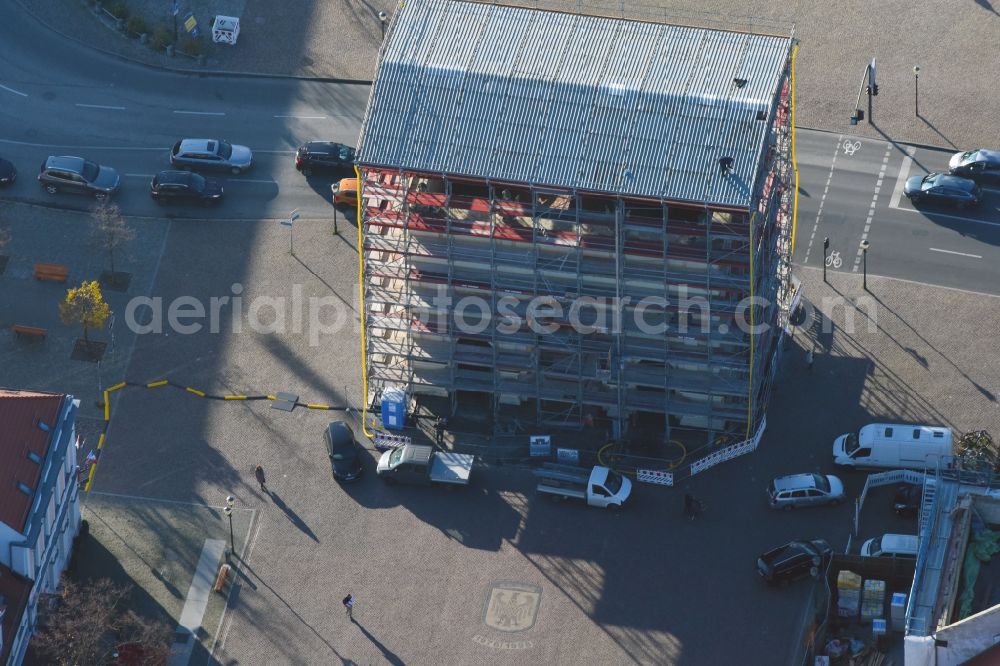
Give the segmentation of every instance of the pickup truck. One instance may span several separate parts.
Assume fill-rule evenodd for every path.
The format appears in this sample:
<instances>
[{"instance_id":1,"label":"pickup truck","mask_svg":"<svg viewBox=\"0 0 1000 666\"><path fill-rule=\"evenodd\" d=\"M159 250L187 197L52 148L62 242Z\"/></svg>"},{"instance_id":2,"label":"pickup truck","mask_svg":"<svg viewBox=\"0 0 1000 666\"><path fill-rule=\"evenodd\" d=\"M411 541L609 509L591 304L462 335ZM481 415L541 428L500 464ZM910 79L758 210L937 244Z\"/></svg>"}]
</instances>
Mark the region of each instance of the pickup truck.
<instances>
[{"instance_id":1,"label":"pickup truck","mask_svg":"<svg viewBox=\"0 0 1000 666\"><path fill-rule=\"evenodd\" d=\"M406 444L382 453L377 465L377 475L387 483L405 483L423 485L437 484L454 485L468 485L474 458L470 455L435 451L433 446Z\"/></svg>"},{"instance_id":2,"label":"pickup truck","mask_svg":"<svg viewBox=\"0 0 1000 666\"><path fill-rule=\"evenodd\" d=\"M630 495L632 485L630 480L606 467L596 465L591 471L572 466L547 463L534 472L539 480L537 491L560 499L568 497L585 500L589 506L620 508Z\"/></svg>"}]
</instances>

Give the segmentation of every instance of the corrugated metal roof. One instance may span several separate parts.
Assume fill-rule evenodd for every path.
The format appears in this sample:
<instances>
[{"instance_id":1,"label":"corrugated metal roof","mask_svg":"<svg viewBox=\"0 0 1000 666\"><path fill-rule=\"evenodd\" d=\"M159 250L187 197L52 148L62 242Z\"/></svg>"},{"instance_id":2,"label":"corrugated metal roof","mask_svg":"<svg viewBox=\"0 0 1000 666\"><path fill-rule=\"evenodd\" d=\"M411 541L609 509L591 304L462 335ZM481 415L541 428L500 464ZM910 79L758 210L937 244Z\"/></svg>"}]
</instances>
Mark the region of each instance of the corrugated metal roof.
<instances>
[{"instance_id":1,"label":"corrugated metal roof","mask_svg":"<svg viewBox=\"0 0 1000 666\"><path fill-rule=\"evenodd\" d=\"M712 30L450 0L406 0L395 14L374 82L359 143L358 163L648 197L748 206L768 124L755 119L759 110L770 112L792 44L791 38ZM735 159L733 174L721 179L718 159L728 156ZM733 83L736 78L747 80L742 89Z\"/></svg>"}]
</instances>

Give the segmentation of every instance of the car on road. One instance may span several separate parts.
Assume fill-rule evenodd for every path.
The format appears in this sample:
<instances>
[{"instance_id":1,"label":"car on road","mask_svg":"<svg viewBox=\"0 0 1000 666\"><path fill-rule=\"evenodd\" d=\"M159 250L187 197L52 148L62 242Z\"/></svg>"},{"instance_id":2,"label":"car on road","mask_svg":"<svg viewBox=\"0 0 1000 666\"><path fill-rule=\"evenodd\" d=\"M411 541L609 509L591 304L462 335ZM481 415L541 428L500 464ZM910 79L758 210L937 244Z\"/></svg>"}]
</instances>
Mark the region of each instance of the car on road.
<instances>
[{"instance_id":1,"label":"car on road","mask_svg":"<svg viewBox=\"0 0 1000 666\"><path fill-rule=\"evenodd\" d=\"M6 186L15 182L17 173L16 169L12 163L4 159L0 158L0 186Z\"/></svg>"},{"instance_id":2,"label":"car on road","mask_svg":"<svg viewBox=\"0 0 1000 666\"><path fill-rule=\"evenodd\" d=\"M62 191L89 195L102 200L112 196L120 187L121 177L115 169L100 165L80 157L66 156L49 156L42 164L37 179L49 194L55 194Z\"/></svg>"},{"instance_id":3,"label":"car on road","mask_svg":"<svg viewBox=\"0 0 1000 666\"><path fill-rule=\"evenodd\" d=\"M361 450L349 425L342 421L333 421L328 424L324 432L324 442L330 459L333 476L339 481L346 482L354 481L360 478L363 472L363 468L361 460Z\"/></svg>"},{"instance_id":4,"label":"car on road","mask_svg":"<svg viewBox=\"0 0 1000 666\"><path fill-rule=\"evenodd\" d=\"M829 559L832 554L832 547L824 540L817 539L808 541L804 540L795 540L766 552L757 559L757 569L760 576L770 584L784 584L805 576L818 577L823 566Z\"/></svg>"},{"instance_id":5,"label":"car on road","mask_svg":"<svg viewBox=\"0 0 1000 666\"><path fill-rule=\"evenodd\" d=\"M339 143L331 142L312 141L300 146L297 150L295 156L295 168L306 176L322 172L344 175L354 173L355 149Z\"/></svg>"},{"instance_id":6,"label":"car on road","mask_svg":"<svg viewBox=\"0 0 1000 666\"><path fill-rule=\"evenodd\" d=\"M1000 178L1000 151L983 149L978 149L957 153L952 156L949 162L949 171L953 175L976 179L981 178Z\"/></svg>"},{"instance_id":7,"label":"car on road","mask_svg":"<svg viewBox=\"0 0 1000 666\"><path fill-rule=\"evenodd\" d=\"M893 502L893 509L897 515L901 516L910 515L915 515L919 510L922 500L922 486L914 484L906 483L900 485L895 492Z\"/></svg>"},{"instance_id":8,"label":"car on road","mask_svg":"<svg viewBox=\"0 0 1000 666\"><path fill-rule=\"evenodd\" d=\"M924 176L913 176L906 181L903 192L914 204L922 202L951 205L960 208L965 208L978 205L982 198L982 189L971 179L935 172Z\"/></svg>"},{"instance_id":9,"label":"car on road","mask_svg":"<svg viewBox=\"0 0 1000 666\"><path fill-rule=\"evenodd\" d=\"M207 204L218 203L222 199L224 191L222 185L216 181L207 179L199 174L186 171L169 170L160 172L153 177L150 186L150 196L158 203L162 204L175 202L180 203L190 202Z\"/></svg>"},{"instance_id":10,"label":"car on road","mask_svg":"<svg viewBox=\"0 0 1000 666\"><path fill-rule=\"evenodd\" d=\"M844 487L842 482L837 476L805 473L784 476L773 479L768 485L767 492L769 503L772 508L782 508L788 510L798 507L821 505L838 504L844 499Z\"/></svg>"},{"instance_id":11,"label":"car on road","mask_svg":"<svg viewBox=\"0 0 1000 666\"><path fill-rule=\"evenodd\" d=\"M170 152L170 162L172 166L185 169L196 170L207 170L228 171L237 175L247 171L252 167L252 151L247 147L216 139L186 139L176 142Z\"/></svg>"},{"instance_id":12,"label":"car on road","mask_svg":"<svg viewBox=\"0 0 1000 666\"><path fill-rule=\"evenodd\" d=\"M358 201L357 192L358 182L357 178L344 178L330 187L333 195L333 203L336 205L343 205L355 207Z\"/></svg>"}]
</instances>

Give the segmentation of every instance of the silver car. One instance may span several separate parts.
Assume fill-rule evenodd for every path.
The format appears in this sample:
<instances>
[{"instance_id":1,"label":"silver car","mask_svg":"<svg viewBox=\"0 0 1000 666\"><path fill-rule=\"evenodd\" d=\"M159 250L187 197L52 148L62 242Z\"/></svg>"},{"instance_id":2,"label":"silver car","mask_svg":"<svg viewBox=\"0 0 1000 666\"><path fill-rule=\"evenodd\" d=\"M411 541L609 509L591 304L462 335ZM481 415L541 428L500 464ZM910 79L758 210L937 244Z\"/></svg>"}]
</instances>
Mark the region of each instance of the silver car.
<instances>
[{"instance_id":1,"label":"silver car","mask_svg":"<svg viewBox=\"0 0 1000 666\"><path fill-rule=\"evenodd\" d=\"M252 152L248 147L214 139L185 139L175 143L170 153L170 163L177 168L192 170L210 170L227 171L238 175L250 169L252 165Z\"/></svg>"},{"instance_id":2,"label":"silver car","mask_svg":"<svg viewBox=\"0 0 1000 666\"><path fill-rule=\"evenodd\" d=\"M840 479L835 476L807 473L774 478L769 484L767 490L769 502L772 508L792 509L797 507L821 504L838 504L844 499L844 486Z\"/></svg>"}]
</instances>

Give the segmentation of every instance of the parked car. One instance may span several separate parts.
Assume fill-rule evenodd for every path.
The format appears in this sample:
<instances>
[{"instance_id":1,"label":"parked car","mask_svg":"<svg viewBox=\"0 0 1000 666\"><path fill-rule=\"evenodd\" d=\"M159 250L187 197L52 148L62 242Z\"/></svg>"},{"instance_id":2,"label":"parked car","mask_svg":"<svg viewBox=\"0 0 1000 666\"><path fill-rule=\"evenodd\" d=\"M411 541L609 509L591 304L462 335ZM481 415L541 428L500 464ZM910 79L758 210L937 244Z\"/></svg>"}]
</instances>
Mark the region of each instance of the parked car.
<instances>
[{"instance_id":1,"label":"parked car","mask_svg":"<svg viewBox=\"0 0 1000 666\"><path fill-rule=\"evenodd\" d=\"M949 162L949 171L953 175L976 179L981 178L1000 178L1000 151L983 149L959 152L952 156Z\"/></svg>"},{"instance_id":2,"label":"parked car","mask_svg":"<svg viewBox=\"0 0 1000 666\"><path fill-rule=\"evenodd\" d=\"M349 425L342 421L334 421L329 423L324 432L324 442L330 459L333 475L339 481L347 482L359 479L363 472L360 448Z\"/></svg>"},{"instance_id":3,"label":"parked car","mask_svg":"<svg viewBox=\"0 0 1000 666\"><path fill-rule=\"evenodd\" d=\"M228 171L237 175L250 169L252 165L252 152L248 147L214 139L185 139L174 144L170 154L170 165L181 168L195 170L211 170Z\"/></svg>"},{"instance_id":4,"label":"parked car","mask_svg":"<svg viewBox=\"0 0 1000 666\"><path fill-rule=\"evenodd\" d=\"M296 150L295 161L295 168L306 176L310 176L314 173L325 172L343 175L354 173L355 150L348 146L333 142L312 141L301 146Z\"/></svg>"},{"instance_id":5,"label":"parked car","mask_svg":"<svg viewBox=\"0 0 1000 666\"><path fill-rule=\"evenodd\" d=\"M171 171L158 172L152 179L150 187L150 196L158 203L163 204L171 202L191 202L207 204L218 203L222 199L224 191L222 186L216 181L207 179L198 174L185 171Z\"/></svg>"},{"instance_id":6,"label":"parked car","mask_svg":"<svg viewBox=\"0 0 1000 666\"><path fill-rule=\"evenodd\" d=\"M913 176L906 181L903 192L914 204L924 202L944 204L962 208L977 206L982 198L982 190L974 181L966 178L936 172L923 176Z\"/></svg>"},{"instance_id":7,"label":"parked car","mask_svg":"<svg viewBox=\"0 0 1000 666\"><path fill-rule=\"evenodd\" d=\"M837 476L806 473L785 476L772 479L767 488L767 495L772 508L792 509L797 507L827 504L837 505L844 499L844 485Z\"/></svg>"},{"instance_id":8,"label":"parked car","mask_svg":"<svg viewBox=\"0 0 1000 666\"><path fill-rule=\"evenodd\" d=\"M906 559L916 559L918 552L918 535L890 534L883 535L865 541L860 548L860 554L865 557L895 558Z\"/></svg>"},{"instance_id":9,"label":"parked car","mask_svg":"<svg viewBox=\"0 0 1000 666\"><path fill-rule=\"evenodd\" d=\"M99 199L104 199L113 195L120 187L120 177L115 169L100 165L80 157L64 156L49 156L41 166L38 176L38 180L49 194L53 194L62 191L91 195Z\"/></svg>"},{"instance_id":10,"label":"parked car","mask_svg":"<svg viewBox=\"0 0 1000 666\"><path fill-rule=\"evenodd\" d=\"M913 484L906 483L900 485L897 489L893 501L893 508L897 515L901 516L908 515L914 515L919 511L922 500L922 486Z\"/></svg>"},{"instance_id":11,"label":"parked car","mask_svg":"<svg viewBox=\"0 0 1000 666\"><path fill-rule=\"evenodd\" d=\"M333 197L333 203L336 205L340 204L351 206L356 206L358 201L357 194L358 183L357 178L344 178L331 186Z\"/></svg>"},{"instance_id":12,"label":"parked car","mask_svg":"<svg viewBox=\"0 0 1000 666\"><path fill-rule=\"evenodd\" d=\"M826 541L817 539L809 541L801 540L793 541L762 554L757 561L757 569L760 576L770 584L784 584L805 576L818 577L823 566L829 559L832 554L832 549Z\"/></svg>"},{"instance_id":13,"label":"parked car","mask_svg":"<svg viewBox=\"0 0 1000 666\"><path fill-rule=\"evenodd\" d=\"M17 173L16 169L12 163L4 159L0 158L0 186L6 186L15 182Z\"/></svg>"}]
</instances>

